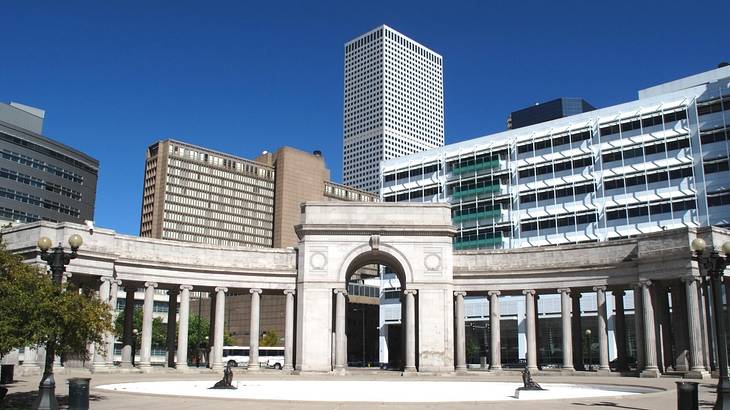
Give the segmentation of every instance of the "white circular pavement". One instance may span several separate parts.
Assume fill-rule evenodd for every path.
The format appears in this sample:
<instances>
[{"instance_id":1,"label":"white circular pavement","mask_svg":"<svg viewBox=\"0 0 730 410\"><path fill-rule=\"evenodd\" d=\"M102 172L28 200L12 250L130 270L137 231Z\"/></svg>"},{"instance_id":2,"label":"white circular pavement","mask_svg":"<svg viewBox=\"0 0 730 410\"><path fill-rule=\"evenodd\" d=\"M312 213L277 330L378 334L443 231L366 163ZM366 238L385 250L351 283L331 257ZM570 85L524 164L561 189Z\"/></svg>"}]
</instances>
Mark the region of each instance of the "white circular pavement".
<instances>
[{"instance_id":1,"label":"white circular pavement","mask_svg":"<svg viewBox=\"0 0 730 410\"><path fill-rule=\"evenodd\" d=\"M122 392L165 395L237 399L336 402L461 402L518 400L514 391L522 384L503 382L428 381L391 381L271 380L242 380L232 382L238 390L213 390L209 389L216 381L162 381L112 384L96 386L100 389ZM545 391L523 392L519 400L536 400L620 396L633 395L658 391L656 389L628 386L562 384L544 383Z\"/></svg>"}]
</instances>

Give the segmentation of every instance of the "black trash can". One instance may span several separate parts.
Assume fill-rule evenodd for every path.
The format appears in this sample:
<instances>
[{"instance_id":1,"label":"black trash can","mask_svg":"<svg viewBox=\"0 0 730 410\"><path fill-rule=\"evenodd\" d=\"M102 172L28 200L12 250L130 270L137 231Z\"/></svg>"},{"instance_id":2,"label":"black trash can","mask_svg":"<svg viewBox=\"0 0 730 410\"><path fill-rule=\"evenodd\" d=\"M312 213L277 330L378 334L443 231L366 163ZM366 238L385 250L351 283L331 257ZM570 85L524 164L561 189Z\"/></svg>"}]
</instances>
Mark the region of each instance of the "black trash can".
<instances>
[{"instance_id":1,"label":"black trash can","mask_svg":"<svg viewBox=\"0 0 730 410\"><path fill-rule=\"evenodd\" d=\"M14 365L10 365L4 364L0 366L0 384L9 384L13 382L14 372Z\"/></svg>"},{"instance_id":2,"label":"black trash can","mask_svg":"<svg viewBox=\"0 0 730 410\"><path fill-rule=\"evenodd\" d=\"M697 382L679 381L681 382L676 382L677 386L677 409L682 410L698 410L698 387L699 383Z\"/></svg>"},{"instance_id":3,"label":"black trash can","mask_svg":"<svg viewBox=\"0 0 730 410\"><path fill-rule=\"evenodd\" d=\"M89 410L89 386L90 378L71 378L68 380L69 388L69 410Z\"/></svg>"}]
</instances>

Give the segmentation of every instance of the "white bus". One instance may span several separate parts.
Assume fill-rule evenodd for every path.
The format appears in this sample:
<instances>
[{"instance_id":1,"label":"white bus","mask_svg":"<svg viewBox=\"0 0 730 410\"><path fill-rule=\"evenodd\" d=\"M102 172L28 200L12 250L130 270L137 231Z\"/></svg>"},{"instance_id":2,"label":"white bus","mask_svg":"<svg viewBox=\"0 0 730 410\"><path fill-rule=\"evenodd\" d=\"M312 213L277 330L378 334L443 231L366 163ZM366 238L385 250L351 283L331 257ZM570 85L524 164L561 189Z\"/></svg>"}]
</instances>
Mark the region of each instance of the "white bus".
<instances>
[{"instance_id":1,"label":"white bus","mask_svg":"<svg viewBox=\"0 0 730 410\"><path fill-rule=\"evenodd\" d=\"M284 362L284 347L259 347L259 366L273 368L280 370L283 366ZM249 346L223 346L223 362L227 364L229 363L235 367L241 366L242 367L248 366L249 358Z\"/></svg>"}]
</instances>

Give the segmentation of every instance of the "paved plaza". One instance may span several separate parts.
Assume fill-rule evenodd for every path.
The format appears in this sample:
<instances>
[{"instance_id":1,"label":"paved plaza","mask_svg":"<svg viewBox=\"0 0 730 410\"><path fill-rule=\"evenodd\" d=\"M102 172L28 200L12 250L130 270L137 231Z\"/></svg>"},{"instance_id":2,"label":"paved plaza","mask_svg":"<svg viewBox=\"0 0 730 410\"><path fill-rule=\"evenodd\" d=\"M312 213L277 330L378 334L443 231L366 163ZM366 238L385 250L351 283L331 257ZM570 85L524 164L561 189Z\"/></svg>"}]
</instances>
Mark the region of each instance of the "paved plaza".
<instances>
[{"instance_id":1,"label":"paved plaza","mask_svg":"<svg viewBox=\"0 0 730 410\"><path fill-rule=\"evenodd\" d=\"M57 376L57 396L63 408L67 407L68 399L67 379L73 377L91 377L90 403L92 409L123 409L147 407L157 409L267 409L369 409L373 408L396 409L535 409L628 409L637 410L660 409L676 409L676 394L675 383L679 378L665 377L653 379L622 377L576 376L571 377L553 376L536 377L537 381L546 385L558 383L611 385L616 387L637 386L657 389L656 392L620 397L606 397L536 401L466 402L432 403L362 402L299 402L288 399L286 390L280 392L280 401L260 400L201 398L117 392L96 388L105 384L162 381L206 380L212 385L221 377L209 372L196 372L183 375L170 371L162 371L149 374L92 374L71 371ZM285 375L277 371L264 371L253 374L237 371L234 376L234 383L258 380L295 382L338 381L414 382L425 381L453 382L460 384L471 382L508 382L517 383L521 381L519 372L498 376L480 372L447 376L423 376L401 377L399 373L393 372L354 370L347 376L313 375L299 376ZM31 407L36 393L39 376L16 377L16 382L8 386L10 390L6 398L3 409L22 409ZM700 384L700 408L710 409L714 400L714 381ZM373 387L371 394L377 396L379 391Z\"/></svg>"}]
</instances>

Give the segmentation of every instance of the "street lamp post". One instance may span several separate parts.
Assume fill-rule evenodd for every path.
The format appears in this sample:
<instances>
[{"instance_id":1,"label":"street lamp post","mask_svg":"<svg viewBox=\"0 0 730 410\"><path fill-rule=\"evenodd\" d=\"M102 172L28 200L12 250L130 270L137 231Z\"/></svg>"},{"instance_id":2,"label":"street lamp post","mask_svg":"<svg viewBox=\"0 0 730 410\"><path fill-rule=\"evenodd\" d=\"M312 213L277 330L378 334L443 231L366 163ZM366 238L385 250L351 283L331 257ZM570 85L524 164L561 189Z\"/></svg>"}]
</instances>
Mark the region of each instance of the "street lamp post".
<instances>
[{"instance_id":1,"label":"street lamp post","mask_svg":"<svg viewBox=\"0 0 730 410\"><path fill-rule=\"evenodd\" d=\"M83 243L82 239L79 235L75 234L69 238L68 242L71 248L71 253L66 253L61 244L51 249L52 245L52 241L47 237L43 237L38 240L37 245L41 251L40 258L47 263L51 271L51 277L54 285L60 288L65 267L69 264L71 260L77 257L77 251ZM51 335L47 344L44 371L39 387L39 394L35 408L44 410L49 409L53 410L58 409L58 405L55 395L55 381L53 373L53 365L55 357L55 335Z\"/></svg>"},{"instance_id":2,"label":"street lamp post","mask_svg":"<svg viewBox=\"0 0 730 410\"><path fill-rule=\"evenodd\" d=\"M722 280L724 271L730 257L730 242L725 242L722 246L723 257L713 248L708 248L705 241L700 238L695 238L690 245L695 252L701 276L707 276L710 282L712 294L712 314L715 324L715 338L719 371L719 378L717 386L717 395L714 409L730 410L730 379L728 375L728 358L725 323L722 317Z\"/></svg>"},{"instance_id":3,"label":"street lamp post","mask_svg":"<svg viewBox=\"0 0 730 410\"><path fill-rule=\"evenodd\" d=\"M592 333L590 329L585 329L585 333L587 337L588 347L587 345L588 361L589 365L588 370L592 370L592 352L591 333Z\"/></svg>"}]
</instances>

